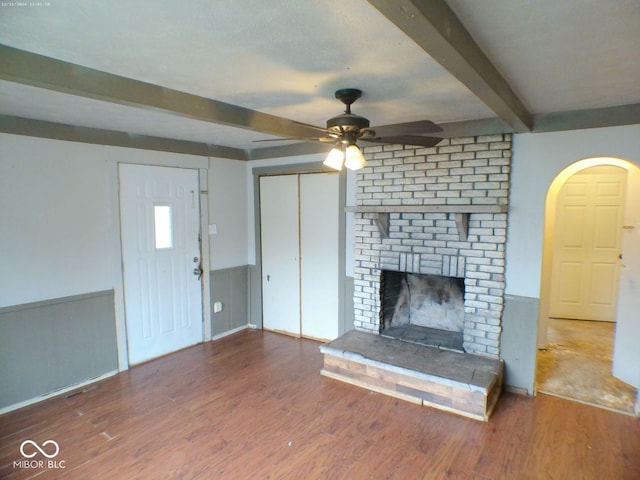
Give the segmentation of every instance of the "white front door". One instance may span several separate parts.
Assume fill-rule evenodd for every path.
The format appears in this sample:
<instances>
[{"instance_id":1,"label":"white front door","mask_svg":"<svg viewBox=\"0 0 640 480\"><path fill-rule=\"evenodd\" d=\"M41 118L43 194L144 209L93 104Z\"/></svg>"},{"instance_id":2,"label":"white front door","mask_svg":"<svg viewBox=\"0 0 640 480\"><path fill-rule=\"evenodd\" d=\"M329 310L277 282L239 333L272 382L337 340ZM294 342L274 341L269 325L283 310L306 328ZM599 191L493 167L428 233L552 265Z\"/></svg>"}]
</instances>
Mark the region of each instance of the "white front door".
<instances>
[{"instance_id":1,"label":"white front door","mask_svg":"<svg viewBox=\"0 0 640 480\"><path fill-rule=\"evenodd\" d=\"M586 169L572 176L565 184L558 195L554 236L550 310L550 317L588 320L615 321L617 304L621 246L621 236L624 211L627 171L613 166L599 166Z\"/></svg>"},{"instance_id":2,"label":"white front door","mask_svg":"<svg viewBox=\"0 0 640 480\"><path fill-rule=\"evenodd\" d=\"M119 168L120 192L121 232L124 278L125 307L129 364L136 364L200 342L203 338L202 293L200 269L200 230L199 179L197 170L162 167L121 164Z\"/></svg>"}]
</instances>

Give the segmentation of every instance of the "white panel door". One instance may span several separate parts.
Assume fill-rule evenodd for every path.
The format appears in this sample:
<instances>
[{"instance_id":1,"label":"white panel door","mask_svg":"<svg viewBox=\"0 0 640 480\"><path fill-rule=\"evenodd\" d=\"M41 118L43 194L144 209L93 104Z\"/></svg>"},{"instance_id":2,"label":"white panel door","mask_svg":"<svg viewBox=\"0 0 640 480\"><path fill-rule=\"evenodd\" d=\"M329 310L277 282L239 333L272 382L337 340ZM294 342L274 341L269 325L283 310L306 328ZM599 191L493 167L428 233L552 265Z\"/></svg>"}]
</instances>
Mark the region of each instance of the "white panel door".
<instances>
[{"instance_id":1,"label":"white panel door","mask_svg":"<svg viewBox=\"0 0 640 480\"><path fill-rule=\"evenodd\" d=\"M626 171L613 167L593 167L571 177L565 184L558 195L556 214L556 226L554 236L554 255L552 265L550 316L558 318L610 321L615 321L617 304L621 245L621 228L624 212Z\"/></svg>"},{"instance_id":2,"label":"white panel door","mask_svg":"<svg viewBox=\"0 0 640 480\"><path fill-rule=\"evenodd\" d=\"M301 327L303 336L323 340L332 340L339 336L339 177L338 173L300 174L300 238L301 260Z\"/></svg>"},{"instance_id":3,"label":"white panel door","mask_svg":"<svg viewBox=\"0 0 640 480\"><path fill-rule=\"evenodd\" d=\"M124 278L125 308L129 357L130 364L136 364L203 341L202 293L200 269L199 179L197 170L122 164L119 169L120 185L121 232Z\"/></svg>"},{"instance_id":4,"label":"white panel door","mask_svg":"<svg viewBox=\"0 0 640 480\"><path fill-rule=\"evenodd\" d=\"M298 181L298 175L260 177L261 254L262 262L262 284L263 328L298 336L300 335L300 289Z\"/></svg>"}]
</instances>

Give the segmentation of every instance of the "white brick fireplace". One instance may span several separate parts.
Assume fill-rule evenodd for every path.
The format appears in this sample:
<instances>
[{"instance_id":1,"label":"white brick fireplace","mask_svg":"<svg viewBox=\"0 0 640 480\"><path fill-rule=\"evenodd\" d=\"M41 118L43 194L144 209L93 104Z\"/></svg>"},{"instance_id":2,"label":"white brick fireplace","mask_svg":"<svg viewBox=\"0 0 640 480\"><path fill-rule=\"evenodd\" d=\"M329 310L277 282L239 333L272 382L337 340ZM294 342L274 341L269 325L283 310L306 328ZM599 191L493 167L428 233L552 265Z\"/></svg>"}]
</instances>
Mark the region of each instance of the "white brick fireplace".
<instances>
[{"instance_id":1,"label":"white brick fireplace","mask_svg":"<svg viewBox=\"0 0 640 480\"><path fill-rule=\"evenodd\" d=\"M358 331L380 332L380 292L381 270L386 270L464 278L464 302L463 345L465 351L497 357L500 352L501 321L504 299L504 273L507 212L511 151L511 134L445 139L434 148L418 148L398 145L366 147L364 153L369 165L357 172L356 206L348 208L355 213L355 246L354 291L355 326Z\"/></svg>"}]
</instances>

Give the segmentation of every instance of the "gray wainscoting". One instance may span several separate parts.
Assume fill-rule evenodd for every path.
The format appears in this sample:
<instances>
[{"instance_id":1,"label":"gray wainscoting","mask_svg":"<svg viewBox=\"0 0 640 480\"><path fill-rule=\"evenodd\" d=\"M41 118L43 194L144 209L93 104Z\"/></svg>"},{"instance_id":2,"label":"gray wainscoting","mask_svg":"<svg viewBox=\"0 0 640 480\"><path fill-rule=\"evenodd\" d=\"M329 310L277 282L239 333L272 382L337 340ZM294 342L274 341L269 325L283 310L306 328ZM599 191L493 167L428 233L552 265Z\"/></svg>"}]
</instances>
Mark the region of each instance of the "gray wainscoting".
<instances>
[{"instance_id":1,"label":"gray wainscoting","mask_svg":"<svg viewBox=\"0 0 640 480\"><path fill-rule=\"evenodd\" d=\"M113 290L104 291L15 306L0 308L0 409L31 400L41 396L117 370L118 366Z\"/></svg>"},{"instance_id":2,"label":"gray wainscoting","mask_svg":"<svg viewBox=\"0 0 640 480\"><path fill-rule=\"evenodd\" d=\"M259 329L263 328L262 319L262 292L261 273L261 269L259 265L253 265L249 267L249 323Z\"/></svg>"},{"instance_id":3,"label":"gray wainscoting","mask_svg":"<svg viewBox=\"0 0 640 480\"><path fill-rule=\"evenodd\" d=\"M249 294L249 277L248 266L242 266L233 268L218 270L210 272L210 285L212 308L212 336L216 337L243 327L247 326L249 322L248 314ZM215 313L214 311L215 302L222 302L222 311Z\"/></svg>"},{"instance_id":4,"label":"gray wainscoting","mask_svg":"<svg viewBox=\"0 0 640 480\"><path fill-rule=\"evenodd\" d=\"M343 324L340 330L340 334L342 335L347 332L355 329L354 322L355 318L354 311L353 295L354 291L354 281L353 277L345 276L344 289L344 303Z\"/></svg>"},{"instance_id":5,"label":"gray wainscoting","mask_svg":"<svg viewBox=\"0 0 640 480\"><path fill-rule=\"evenodd\" d=\"M539 299L512 295L505 295L505 302L502 321L502 328L500 348L501 352L500 357L505 361L505 385L519 391L526 391L529 395L533 395L535 380L536 346Z\"/></svg>"}]
</instances>

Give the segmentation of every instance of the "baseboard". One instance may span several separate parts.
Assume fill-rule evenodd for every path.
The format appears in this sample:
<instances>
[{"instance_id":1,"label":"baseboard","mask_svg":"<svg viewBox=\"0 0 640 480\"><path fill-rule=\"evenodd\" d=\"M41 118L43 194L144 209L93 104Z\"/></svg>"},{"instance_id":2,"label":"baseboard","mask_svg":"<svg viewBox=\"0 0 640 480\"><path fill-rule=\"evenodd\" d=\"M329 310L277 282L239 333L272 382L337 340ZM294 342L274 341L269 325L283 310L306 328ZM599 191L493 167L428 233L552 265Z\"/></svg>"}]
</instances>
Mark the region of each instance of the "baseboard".
<instances>
[{"instance_id":1,"label":"baseboard","mask_svg":"<svg viewBox=\"0 0 640 480\"><path fill-rule=\"evenodd\" d=\"M503 390L507 392L516 394L524 396L529 396L527 389L514 386L507 385L503 385Z\"/></svg>"},{"instance_id":2,"label":"baseboard","mask_svg":"<svg viewBox=\"0 0 640 480\"><path fill-rule=\"evenodd\" d=\"M222 333L216 335L211 338L211 341L213 341L232 335L248 328L251 328L250 325L243 325L243 326L232 329Z\"/></svg>"},{"instance_id":3,"label":"baseboard","mask_svg":"<svg viewBox=\"0 0 640 480\"><path fill-rule=\"evenodd\" d=\"M103 380L119 373L118 370L113 370L102 375L88 379L82 382L65 387L34 398L23 401L6 407L0 408L0 415L37 403L63 394Z\"/></svg>"}]
</instances>

